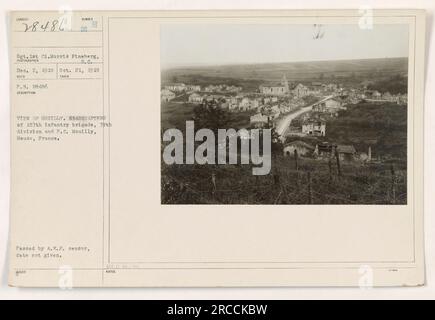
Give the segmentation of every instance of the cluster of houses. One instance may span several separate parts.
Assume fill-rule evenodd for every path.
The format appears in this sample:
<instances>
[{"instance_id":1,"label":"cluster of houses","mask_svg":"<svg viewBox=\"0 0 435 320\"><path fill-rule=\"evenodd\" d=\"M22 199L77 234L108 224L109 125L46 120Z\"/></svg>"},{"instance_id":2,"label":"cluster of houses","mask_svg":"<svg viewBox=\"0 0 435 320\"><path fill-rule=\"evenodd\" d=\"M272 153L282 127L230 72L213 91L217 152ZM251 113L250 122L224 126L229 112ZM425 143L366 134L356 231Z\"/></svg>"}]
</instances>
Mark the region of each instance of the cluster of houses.
<instances>
[{"instance_id":1,"label":"cluster of houses","mask_svg":"<svg viewBox=\"0 0 435 320\"><path fill-rule=\"evenodd\" d=\"M211 93L237 93L242 91L242 87L231 85L226 85L222 84L218 85L209 85L203 88L199 85L194 84L172 83L164 86L161 91L161 101L166 102L170 101L179 95L184 94L188 94L188 101L192 103L202 103L207 97ZM200 92L204 92L205 94L200 95Z\"/></svg>"},{"instance_id":2,"label":"cluster of houses","mask_svg":"<svg viewBox=\"0 0 435 320\"><path fill-rule=\"evenodd\" d=\"M164 87L164 89L169 90L173 92L180 92L178 93L184 92L201 91L201 86L199 85L187 84L187 85L183 83L175 83L173 84L169 84Z\"/></svg>"},{"instance_id":3,"label":"cluster of houses","mask_svg":"<svg viewBox=\"0 0 435 320\"><path fill-rule=\"evenodd\" d=\"M326 142L319 143L314 146L306 142L300 140L296 140L288 143L284 146L283 150L284 156L289 157L293 157L297 154L298 157L307 157L317 159L326 159L333 158L337 156L339 157L340 161L348 162L357 161L368 162L372 161L372 156L371 147L368 147L367 152L358 152L353 145L343 145Z\"/></svg>"},{"instance_id":4,"label":"cluster of houses","mask_svg":"<svg viewBox=\"0 0 435 320\"><path fill-rule=\"evenodd\" d=\"M211 84L202 88L200 85L179 83L173 83L165 85L161 92L161 99L166 102L175 98L177 94L186 93L190 93L189 98L189 102L200 103L210 94L237 94L237 98L244 98L248 95L256 95L262 97L285 97L288 99L301 99L310 95L322 95L336 92L340 87L336 84L331 84L313 83L310 85L305 85L300 83L296 85L290 85L284 74L280 82L275 83L271 82L260 85L258 91L242 94L243 88L239 86L223 84ZM248 108L256 108L256 99L248 103L246 100L241 103L241 101L234 102L231 103L231 110L244 111Z\"/></svg>"},{"instance_id":5,"label":"cluster of houses","mask_svg":"<svg viewBox=\"0 0 435 320\"><path fill-rule=\"evenodd\" d=\"M341 88L338 84L326 84L318 82L313 82L310 84L305 85L300 83L291 88L287 80L284 75L282 81L278 84L273 84L261 85L259 89L261 94L278 95L292 95L298 98L302 98L309 95L317 96L338 93Z\"/></svg>"},{"instance_id":6,"label":"cluster of houses","mask_svg":"<svg viewBox=\"0 0 435 320\"><path fill-rule=\"evenodd\" d=\"M287 96L292 95L298 98L302 98L309 95L313 95L320 94L320 92L302 84L298 84L292 88L284 75L282 79L279 83L271 83L260 85L259 92L264 95L279 96Z\"/></svg>"},{"instance_id":7,"label":"cluster of houses","mask_svg":"<svg viewBox=\"0 0 435 320\"><path fill-rule=\"evenodd\" d=\"M188 92L196 92L201 91L201 86L199 85L190 84L178 83L173 83L171 84L165 85L163 89L161 91L161 101L164 102L168 102L176 98L177 94L179 95Z\"/></svg>"},{"instance_id":8,"label":"cluster of houses","mask_svg":"<svg viewBox=\"0 0 435 320\"><path fill-rule=\"evenodd\" d=\"M305 105L305 101L301 98L295 96L265 95L257 93L239 93L235 95L231 95L219 93L207 93L193 92L188 97L188 103L199 104L209 101L215 101L223 108L227 109L231 112L239 112L252 111L256 113L250 118L251 125L258 127L263 127L270 124L271 120L278 118L281 114L285 114Z\"/></svg>"},{"instance_id":9,"label":"cluster of houses","mask_svg":"<svg viewBox=\"0 0 435 320\"><path fill-rule=\"evenodd\" d=\"M181 83L177 83L165 85L161 92L161 101L167 102L182 94L187 94L188 103L201 104L207 101L215 101L223 108L227 109L231 112L238 112L253 111L256 113L250 117L250 122L253 127L263 127L270 124L281 115L292 111L307 104L303 98L312 95L322 95L333 92L337 92L340 87L335 84L320 84L314 83L310 85L299 84L295 85L290 85L284 74L280 82L260 85L258 92L243 92L242 87L231 85L219 84L217 85L211 84L203 88L198 85L190 85ZM318 131L324 133L325 129L309 128L307 127L306 132L313 131L316 135Z\"/></svg>"},{"instance_id":10,"label":"cluster of houses","mask_svg":"<svg viewBox=\"0 0 435 320\"><path fill-rule=\"evenodd\" d=\"M315 104L309 112L305 113L299 117L300 126L290 126L290 134L294 136L312 136L321 137L326 135L326 126L327 120L333 117L337 117L340 110L346 110L346 101L342 97L338 96L331 99Z\"/></svg>"},{"instance_id":11,"label":"cluster of houses","mask_svg":"<svg viewBox=\"0 0 435 320\"><path fill-rule=\"evenodd\" d=\"M229 99L229 103L228 107L231 112L244 111L253 110L259 112L264 112L285 113L291 111L296 108L300 106L304 105L304 101L299 99L289 99L280 97L272 96L260 96L238 95ZM278 114L276 117L280 116Z\"/></svg>"},{"instance_id":12,"label":"cluster of houses","mask_svg":"<svg viewBox=\"0 0 435 320\"><path fill-rule=\"evenodd\" d=\"M326 122L321 120L312 119L308 119L302 123L302 133L303 135L316 136L325 136L326 134Z\"/></svg>"},{"instance_id":13,"label":"cluster of houses","mask_svg":"<svg viewBox=\"0 0 435 320\"><path fill-rule=\"evenodd\" d=\"M363 100L382 103L387 102L395 103L399 105L406 105L408 102L408 97L406 93L402 94L398 93L399 94L392 94L388 92L382 93L376 90L369 90L363 87L364 88L354 88L346 89L340 88L338 91L343 100L347 104L356 104Z\"/></svg>"},{"instance_id":14,"label":"cluster of houses","mask_svg":"<svg viewBox=\"0 0 435 320\"><path fill-rule=\"evenodd\" d=\"M266 95L275 95L277 96L292 95L298 98L302 98L309 95L317 96L324 95L334 94L339 92L342 88L337 84L327 84L319 82L313 82L310 84L305 85L300 83L294 86L290 85L285 76L285 74L280 83L270 83L263 85L259 86L259 93Z\"/></svg>"},{"instance_id":15,"label":"cluster of houses","mask_svg":"<svg viewBox=\"0 0 435 320\"><path fill-rule=\"evenodd\" d=\"M392 94L388 92L382 93L376 90L365 90L361 95L361 99L367 100L371 102L378 102L382 103L385 102L389 102L396 103L400 105L406 105L408 101L408 97L407 94Z\"/></svg>"},{"instance_id":16,"label":"cluster of houses","mask_svg":"<svg viewBox=\"0 0 435 320\"><path fill-rule=\"evenodd\" d=\"M161 90L161 101L164 102L168 102L172 100L176 97L176 94L172 91L168 89L165 88Z\"/></svg>"},{"instance_id":17,"label":"cluster of houses","mask_svg":"<svg viewBox=\"0 0 435 320\"><path fill-rule=\"evenodd\" d=\"M275 83L271 82L260 85L258 92L242 93L243 89L241 86L222 84L210 84L202 88L200 85L179 83L173 83L165 85L161 92L162 101L169 101L175 98L178 94L185 93L189 94L189 102L200 103L210 94L227 94L232 95L236 94L238 99L253 95L264 97L269 97L293 99L301 99L307 96L321 96L330 95L346 97L348 104L355 104L362 100L385 102L391 102L399 104L406 104L408 99L407 94L392 94L388 92L382 93L375 90L368 90L367 87L355 88L344 88L342 84L333 83L313 82L304 84L300 83L296 85L289 83L284 75L280 82ZM256 107L255 98L254 101L249 103L245 100L240 105L240 101L231 103L231 110L244 111L248 108L252 109Z\"/></svg>"},{"instance_id":18,"label":"cluster of houses","mask_svg":"<svg viewBox=\"0 0 435 320\"><path fill-rule=\"evenodd\" d=\"M351 88L334 83L313 82L309 84L289 84L284 74L280 82L260 85L258 92L243 92L243 88L239 86L220 84L211 84L203 88L199 85L192 84L176 83L165 85L161 92L161 101L168 102L180 95L187 96L188 103L199 104L211 101L231 112L243 112L250 111L255 113L249 117L251 126L257 128L274 126L274 120L283 115L306 105L306 97L311 96L319 98L329 95L333 95L333 98L314 105L311 111L303 114L299 126L290 126L290 134L296 136L314 136L321 137L326 135L327 121L332 117L337 117L340 111L346 109L346 105L356 104L363 100L374 102L391 102L399 104L407 104L407 94L398 94L394 95L387 92L383 94L375 90L368 90L367 87Z\"/></svg>"},{"instance_id":19,"label":"cluster of houses","mask_svg":"<svg viewBox=\"0 0 435 320\"><path fill-rule=\"evenodd\" d=\"M207 86L202 90L205 92L214 92L219 93L228 92L226 93L237 92L235 93L242 91L243 88L239 86L229 85L222 84L216 85L212 85L212 84Z\"/></svg>"},{"instance_id":20,"label":"cluster of houses","mask_svg":"<svg viewBox=\"0 0 435 320\"><path fill-rule=\"evenodd\" d=\"M263 127L270 124L270 120L273 120L284 114L288 113L305 105L305 102L301 99L295 98L287 100L277 99L279 100L274 99L264 98L257 108L253 108L257 112L250 117L250 123L255 127Z\"/></svg>"},{"instance_id":21,"label":"cluster of houses","mask_svg":"<svg viewBox=\"0 0 435 320\"><path fill-rule=\"evenodd\" d=\"M310 96L320 96L326 94L329 89L335 92L339 89L339 85L322 85L322 90L314 86L307 86L300 83L292 87L288 82L284 74L280 83L269 83L259 87L260 96L250 100L245 97L241 104L235 104L230 107L230 110L250 110L255 109L258 113L250 117L250 122L253 127L263 127L270 124L272 120L277 118L281 115L292 111L306 105L305 97ZM325 124L308 124L303 128L308 132L313 132L313 134L318 134L325 135Z\"/></svg>"}]
</instances>

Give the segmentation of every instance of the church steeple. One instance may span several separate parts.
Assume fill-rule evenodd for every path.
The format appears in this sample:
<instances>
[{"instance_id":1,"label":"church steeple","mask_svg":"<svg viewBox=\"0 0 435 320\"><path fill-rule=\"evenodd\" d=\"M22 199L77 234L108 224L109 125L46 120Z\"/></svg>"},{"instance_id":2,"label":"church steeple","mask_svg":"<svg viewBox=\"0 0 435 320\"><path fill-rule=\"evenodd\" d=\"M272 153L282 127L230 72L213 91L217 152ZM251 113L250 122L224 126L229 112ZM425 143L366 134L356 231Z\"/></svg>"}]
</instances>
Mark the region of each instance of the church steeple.
<instances>
[{"instance_id":1,"label":"church steeple","mask_svg":"<svg viewBox=\"0 0 435 320\"><path fill-rule=\"evenodd\" d=\"M286 77L284 73L282 80L281 79L281 83L285 88L287 93L288 91L289 93L289 85Z\"/></svg>"}]
</instances>

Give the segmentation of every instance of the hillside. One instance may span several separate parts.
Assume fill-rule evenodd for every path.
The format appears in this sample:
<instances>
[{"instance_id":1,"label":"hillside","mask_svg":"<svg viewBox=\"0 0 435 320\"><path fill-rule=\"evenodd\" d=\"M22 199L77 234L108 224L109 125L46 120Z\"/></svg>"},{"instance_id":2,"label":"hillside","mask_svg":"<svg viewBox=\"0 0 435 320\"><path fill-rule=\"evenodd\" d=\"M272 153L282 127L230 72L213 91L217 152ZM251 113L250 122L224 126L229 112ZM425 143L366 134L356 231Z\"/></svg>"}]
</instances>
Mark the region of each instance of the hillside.
<instances>
[{"instance_id":1,"label":"hillside","mask_svg":"<svg viewBox=\"0 0 435 320\"><path fill-rule=\"evenodd\" d=\"M263 176L253 176L251 172L252 165L176 165L168 166L162 162L162 203L167 204L312 204L406 204L407 200L406 181L406 170L391 169L390 165L374 164L364 166L342 163L341 167L342 175L338 175L336 162L332 162L330 169L327 162L308 159L300 159L298 164L299 168L295 170L295 161L292 157L286 158L279 156L272 161L273 173ZM216 187L213 185L212 176L215 176Z\"/></svg>"},{"instance_id":2,"label":"hillside","mask_svg":"<svg viewBox=\"0 0 435 320\"><path fill-rule=\"evenodd\" d=\"M328 140L343 144L353 144L358 150L365 151L371 145L373 155L388 158L400 159L406 163L407 145L407 106L390 103L385 103L380 105L362 102L356 105L350 105L347 109L340 112L338 117L334 119L327 124L326 137Z\"/></svg>"}]
</instances>

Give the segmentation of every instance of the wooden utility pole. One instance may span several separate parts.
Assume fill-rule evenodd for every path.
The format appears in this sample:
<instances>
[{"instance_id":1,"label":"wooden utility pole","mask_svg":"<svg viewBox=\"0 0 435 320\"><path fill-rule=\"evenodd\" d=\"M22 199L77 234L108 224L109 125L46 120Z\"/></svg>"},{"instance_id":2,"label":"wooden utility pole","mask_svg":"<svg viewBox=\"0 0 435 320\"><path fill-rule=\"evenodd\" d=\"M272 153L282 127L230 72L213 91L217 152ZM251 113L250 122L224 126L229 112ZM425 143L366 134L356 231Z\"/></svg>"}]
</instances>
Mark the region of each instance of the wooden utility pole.
<instances>
[{"instance_id":1,"label":"wooden utility pole","mask_svg":"<svg viewBox=\"0 0 435 320\"><path fill-rule=\"evenodd\" d=\"M343 174L341 173L340 160L339 154L337 148L337 147L335 147L335 155L337 164L338 176L340 176Z\"/></svg>"},{"instance_id":2,"label":"wooden utility pole","mask_svg":"<svg viewBox=\"0 0 435 320\"><path fill-rule=\"evenodd\" d=\"M393 164L392 163L390 168L391 174L391 185L392 199L392 204L395 204L396 202L396 181L395 172Z\"/></svg>"},{"instance_id":3,"label":"wooden utility pole","mask_svg":"<svg viewBox=\"0 0 435 320\"><path fill-rule=\"evenodd\" d=\"M298 171L296 171L296 179L295 179L296 181L295 186L296 184L296 189L299 193L300 189L300 172Z\"/></svg>"},{"instance_id":4,"label":"wooden utility pole","mask_svg":"<svg viewBox=\"0 0 435 320\"><path fill-rule=\"evenodd\" d=\"M311 181L311 172L309 171L307 172L308 184L308 203L311 204L312 204L313 200L312 202L312 198Z\"/></svg>"},{"instance_id":5,"label":"wooden utility pole","mask_svg":"<svg viewBox=\"0 0 435 320\"><path fill-rule=\"evenodd\" d=\"M295 165L295 169L297 172L298 168L298 153L297 149L294 150Z\"/></svg>"},{"instance_id":6,"label":"wooden utility pole","mask_svg":"<svg viewBox=\"0 0 435 320\"><path fill-rule=\"evenodd\" d=\"M331 185L332 179L332 161L330 157L328 160L329 176L329 182Z\"/></svg>"}]
</instances>

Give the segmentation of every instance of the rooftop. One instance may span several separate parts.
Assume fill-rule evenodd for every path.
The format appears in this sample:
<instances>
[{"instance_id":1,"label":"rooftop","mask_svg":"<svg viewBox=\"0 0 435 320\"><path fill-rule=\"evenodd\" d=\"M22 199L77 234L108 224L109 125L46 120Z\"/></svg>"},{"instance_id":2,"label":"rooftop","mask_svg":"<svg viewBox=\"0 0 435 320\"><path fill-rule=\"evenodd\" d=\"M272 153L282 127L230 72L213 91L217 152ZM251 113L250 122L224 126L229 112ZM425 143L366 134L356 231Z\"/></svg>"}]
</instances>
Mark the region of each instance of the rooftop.
<instances>
[{"instance_id":1,"label":"rooftop","mask_svg":"<svg viewBox=\"0 0 435 320\"><path fill-rule=\"evenodd\" d=\"M356 153L356 150L353 145L338 145L337 148L337 152L340 153L352 154Z\"/></svg>"},{"instance_id":2,"label":"rooftop","mask_svg":"<svg viewBox=\"0 0 435 320\"><path fill-rule=\"evenodd\" d=\"M304 147L308 149L313 149L315 148L311 145L305 142L300 140L295 140L297 141L293 141L286 143L284 147L291 146L296 146L294 145Z\"/></svg>"}]
</instances>

